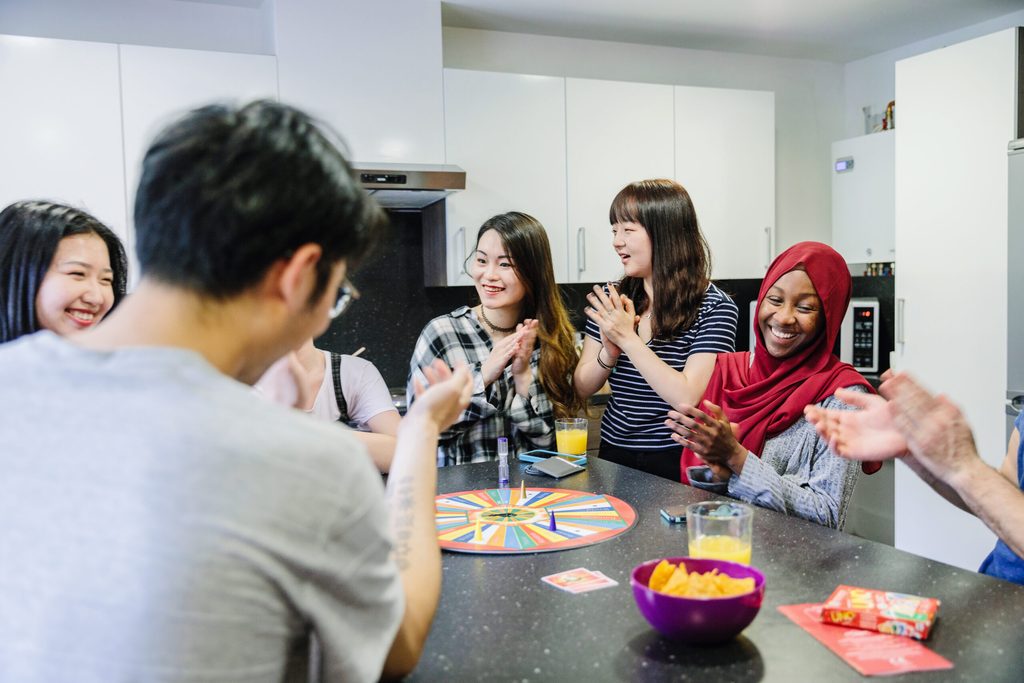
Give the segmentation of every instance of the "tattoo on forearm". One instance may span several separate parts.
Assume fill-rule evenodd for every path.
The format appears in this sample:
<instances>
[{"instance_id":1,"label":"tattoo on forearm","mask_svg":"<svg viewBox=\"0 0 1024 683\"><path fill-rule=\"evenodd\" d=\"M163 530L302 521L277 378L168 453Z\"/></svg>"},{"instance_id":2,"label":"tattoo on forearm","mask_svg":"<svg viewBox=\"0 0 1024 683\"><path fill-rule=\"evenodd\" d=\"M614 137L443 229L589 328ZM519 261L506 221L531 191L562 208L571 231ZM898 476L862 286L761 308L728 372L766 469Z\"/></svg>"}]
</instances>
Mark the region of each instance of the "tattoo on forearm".
<instances>
[{"instance_id":1,"label":"tattoo on forearm","mask_svg":"<svg viewBox=\"0 0 1024 683\"><path fill-rule=\"evenodd\" d=\"M392 527L394 535L393 558L399 570L405 572L411 565L412 541L415 507L415 496L414 477L406 476L396 482L390 496L393 502L389 511L393 518Z\"/></svg>"}]
</instances>

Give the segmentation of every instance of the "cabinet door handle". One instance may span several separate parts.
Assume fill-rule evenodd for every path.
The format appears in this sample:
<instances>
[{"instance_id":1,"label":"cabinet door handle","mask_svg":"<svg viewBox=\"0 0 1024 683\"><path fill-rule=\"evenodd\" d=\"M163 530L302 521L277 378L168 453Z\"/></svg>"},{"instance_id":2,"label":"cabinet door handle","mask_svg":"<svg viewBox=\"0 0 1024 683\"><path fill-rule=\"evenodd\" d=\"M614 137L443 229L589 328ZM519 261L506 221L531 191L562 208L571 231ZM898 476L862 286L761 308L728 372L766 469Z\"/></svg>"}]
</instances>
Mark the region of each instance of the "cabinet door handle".
<instances>
[{"instance_id":1,"label":"cabinet door handle","mask_svg":"<svg viewBox=\"0 0 1024 683\"><path fill-rule=\"evenodd\" d=\"M464 226L460 226L455 235L456 243L456 247L455 251L458 259L456 266L456 277L453 279L457 282L465 271L466 252L465 235L466 230Z\"/></svg>"},{"instance_id":2,"label":"cabinet door handle","mask_svg":"<svg viewBox=\"0 0 1024 683\"><path fill-rule=\"evenodd\" d=\"M577 264L578 277L586 270L585 233L585 227L582 226L577 229Z\"/></svg>"},{"instance_id":3,"label":"cabinet door handle","mask_svg":"<svg viewBox=\"0 0 1024 683\"><path fill-rule=\"evenodd\" d=\"M900 344L905 344L905 331L904 327L905 313L905 299L897 297L896 302L895 318L896 317L895 325L896 329L896 342Z\"/></svg>"},{"instance_id":4,"label":"cabinet door handle","mask_svg":"<svg viewBox=\"0 0 1024 683\"><path fill-rule=\"evenodd\" d=\"M770 266L773 259L774 246L773 242L774 242L772 230L771 226L767 226L764 228L766 244L766 259L764 267L766 272Z\"/></svg>"}]
</instances>

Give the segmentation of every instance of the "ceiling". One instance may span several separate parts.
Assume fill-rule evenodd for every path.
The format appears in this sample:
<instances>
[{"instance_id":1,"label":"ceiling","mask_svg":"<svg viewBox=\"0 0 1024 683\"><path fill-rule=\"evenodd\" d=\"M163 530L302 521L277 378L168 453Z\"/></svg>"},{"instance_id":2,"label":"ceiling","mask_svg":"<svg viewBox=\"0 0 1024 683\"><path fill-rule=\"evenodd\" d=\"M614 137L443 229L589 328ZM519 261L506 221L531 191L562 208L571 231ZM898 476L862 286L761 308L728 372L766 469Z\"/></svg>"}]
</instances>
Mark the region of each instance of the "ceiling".
<instances>
[{"instance_id":1,"label":"ceiling","mask_svg":"<svg viewBox=\"0 0 1024 683\"><path fill-rule=\"evenodd\" d=\"M446 26L733 52L845 63L1024 9L1024 0L442 0L442 22Z\"/></svg>"}]
</instances>

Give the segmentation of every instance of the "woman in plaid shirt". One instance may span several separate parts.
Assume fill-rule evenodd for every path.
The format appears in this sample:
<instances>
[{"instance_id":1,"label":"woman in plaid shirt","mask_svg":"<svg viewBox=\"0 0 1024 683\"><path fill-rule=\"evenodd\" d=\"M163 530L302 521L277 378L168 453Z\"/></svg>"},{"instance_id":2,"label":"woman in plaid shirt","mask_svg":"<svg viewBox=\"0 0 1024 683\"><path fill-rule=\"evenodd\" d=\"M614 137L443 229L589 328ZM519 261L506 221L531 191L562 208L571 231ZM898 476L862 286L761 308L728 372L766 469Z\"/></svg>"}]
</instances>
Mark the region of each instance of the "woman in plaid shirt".
<instances>
[{"instance_id":1,"label":"woman in plaid shirt","mask_svg":"<svg viewBox=\"0 0 1024 683\"><path fill-rule=\"evenodd\" d=\"M424 383L422 369L439 358L452 368L463 362L469 366L474 378L474 394L468 408L439 440L438 466L493 460L497 457L497 437L507 437L517 452L554 445L553 418L575 416L584 406L572 389L571 378L577 359L573 341L573 328L555 282L550 247L545 228L533 217L516 211L489 218L479 229L476 248L465 264L481 303L472 307L465 306L430 321L419 336L412 358L407 394L410 406L415 398L412 389L414 378Z\"/></svg>"}]
</instances>

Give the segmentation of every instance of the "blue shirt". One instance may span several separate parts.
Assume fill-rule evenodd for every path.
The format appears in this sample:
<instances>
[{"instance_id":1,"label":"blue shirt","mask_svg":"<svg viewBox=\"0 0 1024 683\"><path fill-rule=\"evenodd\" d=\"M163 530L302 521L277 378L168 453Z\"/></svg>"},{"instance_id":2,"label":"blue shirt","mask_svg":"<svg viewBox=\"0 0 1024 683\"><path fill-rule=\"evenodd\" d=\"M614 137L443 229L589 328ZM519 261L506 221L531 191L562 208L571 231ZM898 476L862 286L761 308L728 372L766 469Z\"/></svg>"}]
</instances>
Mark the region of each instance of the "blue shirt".
<instances>
[{"instance_id":1,"label":"blue shirt","mask_svg":"<svg viewBox=\"0 0 1024 683\"><path fill-rule=\"evenodd\" d=\"M979 572L1019 584L1024 585L1024 559L1014 553L1001 539L980 566ZM1024 439L1022 439L1017 452L1017 465L1018 485L1024 493ZM1024 411L1015 419L1014 426L1018 433L1024 433Z\"/></svg>"}]
</instances>

